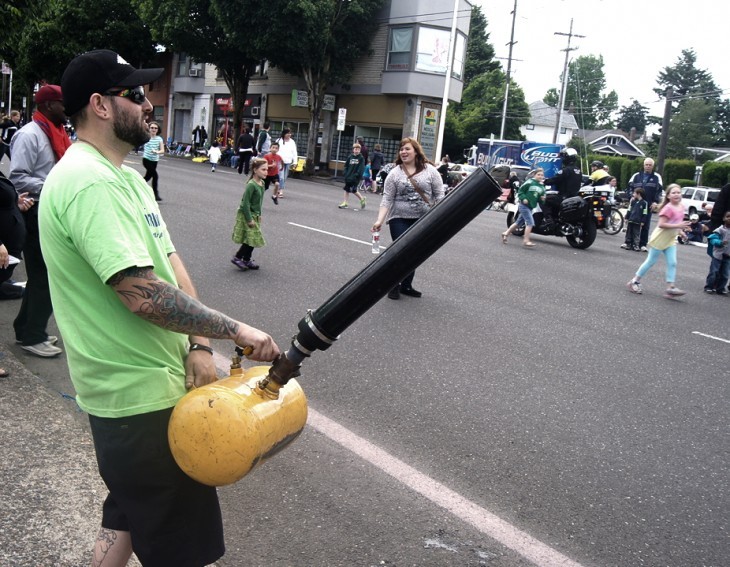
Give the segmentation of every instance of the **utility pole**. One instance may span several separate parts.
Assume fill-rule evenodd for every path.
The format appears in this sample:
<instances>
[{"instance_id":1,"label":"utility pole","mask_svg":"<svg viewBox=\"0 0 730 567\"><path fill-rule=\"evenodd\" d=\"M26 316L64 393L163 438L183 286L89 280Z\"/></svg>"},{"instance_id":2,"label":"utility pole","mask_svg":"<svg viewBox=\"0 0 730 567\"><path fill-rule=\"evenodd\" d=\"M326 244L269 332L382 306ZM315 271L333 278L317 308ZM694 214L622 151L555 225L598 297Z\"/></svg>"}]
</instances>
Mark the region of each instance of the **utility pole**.
<instances>
[{"instance_id":1,"label":"utility pole","mask_svg":"<svg viewBox=\"0 0 730 567\"><path fill-rule=\"evenodd\" d=\"M512 51L515 43L514 38L515 26L517 7L517 0L514 0L514 8L512 12L512 21L511 36L509 44L508 64L507 67L505 91L502 114L500 134L500 139L503 140L504 136L506 119L511 77Z\"/></svg>"},{"instance_id":2,"label":"utility pole","mask_svg":"<svg viewBox=\"0 0 730 567\"><path fill-rule=\"evenodd\" d=\"M673 87L667 87L666 94L665 107L662 125L658 154L656 162L656 171L658 174L663 176L663 170L669 134L673 95Z\"/></svg>"},{"instance_id":3,"label":"utility pole","mask_svg":"<svg viewBox=\"0 0 730 567\"><path fill-rule=\"evenodd\" d=\"M555 32L554 35L568 36L568 43L566 49L562 50L566 53L565 58L562 81L561 91L559 99L559 104L557 110L557 115L555 128L552 142L553 144L557 143L560 129L567 85L568 72L569 56L570 51L576 50L578 48L571 48L571 41L573 37L580 38L585 38L586 36L575 34L573 34L573 20L571 17L569 33Z\"/></svg>"}]
</instances>

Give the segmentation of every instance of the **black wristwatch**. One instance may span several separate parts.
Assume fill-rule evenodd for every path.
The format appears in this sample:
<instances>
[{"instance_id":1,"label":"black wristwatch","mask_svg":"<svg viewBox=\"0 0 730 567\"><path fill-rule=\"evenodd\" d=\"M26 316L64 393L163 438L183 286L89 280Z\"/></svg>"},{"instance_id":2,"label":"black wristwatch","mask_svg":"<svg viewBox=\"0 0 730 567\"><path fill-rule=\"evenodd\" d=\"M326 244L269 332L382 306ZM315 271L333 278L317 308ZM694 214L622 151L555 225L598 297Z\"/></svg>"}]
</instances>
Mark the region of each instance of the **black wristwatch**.
<instances>
[{"instance_id":1,"label":"black wristwatch","mask_svg":"<svg viewBox=\"0 0 730 567\"><path fill-rule=\"evenodd\" d=\"M211 347L197 343L192 343L189 348L189 352L197 351L198 350L202 350L207 352L212 355L213 355L213 350Z\"/></svg>"}]
</instances>

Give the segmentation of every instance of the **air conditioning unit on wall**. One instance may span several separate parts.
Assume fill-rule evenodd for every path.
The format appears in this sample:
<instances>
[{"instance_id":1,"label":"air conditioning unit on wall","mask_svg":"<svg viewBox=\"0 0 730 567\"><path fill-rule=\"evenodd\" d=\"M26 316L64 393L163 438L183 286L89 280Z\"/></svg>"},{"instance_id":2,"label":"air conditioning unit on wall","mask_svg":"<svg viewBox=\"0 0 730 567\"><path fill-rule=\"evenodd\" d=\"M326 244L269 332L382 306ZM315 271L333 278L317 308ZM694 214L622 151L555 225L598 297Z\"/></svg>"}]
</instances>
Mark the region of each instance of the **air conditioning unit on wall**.
<instances>
[{"instance_id":1,"label":"air conditioning unit on wall","mask_svg":"<svg viewBox=\"0 0 730 567\"><path fill-rule=\"evenodd\" d=\"M189 69L188 73L190 77L198 77L202 75L202 70L197 68L193 68Z\"/></svg>"}]
</instances>

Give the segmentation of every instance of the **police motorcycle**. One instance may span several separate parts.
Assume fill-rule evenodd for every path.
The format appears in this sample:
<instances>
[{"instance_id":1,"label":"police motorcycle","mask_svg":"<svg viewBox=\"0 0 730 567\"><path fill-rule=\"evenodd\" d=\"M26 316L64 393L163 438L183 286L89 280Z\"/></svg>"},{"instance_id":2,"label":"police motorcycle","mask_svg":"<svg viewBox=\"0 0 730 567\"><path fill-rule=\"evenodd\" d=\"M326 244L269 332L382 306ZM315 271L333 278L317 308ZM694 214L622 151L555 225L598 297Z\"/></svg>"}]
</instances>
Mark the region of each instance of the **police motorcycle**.
<instances>
[{"instance_id":1,"label":"police motorcycle","mask_svg":"<svg viewBox=\"0 0 730 567\"><path fill-rule=\"evenodd\" d=\"M558 190L550 189L546 191L546 201L555 212L556 216L551 222L546 222L544 213L539 205L533 211L533 216L535 223L532 234L551 236L564 237L573 248L582 249L587 249L594 243L599 226L597 218L603 225L603 203L599 200L595 200L592 193L581 193L584 186L577 196L565 198L561 202ZM567 148L560 152L564 168L571 168L576 161L577 153L574 149ZM524 233L524 227L517 227L513 234L521 237ZM580 174L580 170L576 168L574 174L577 178ZM580 180L574 177L573 181L580 184Z\"/></svg>"},{"instance_id":2,"label":"police motorcycle","mask_svg":"<svg viewBox=\"0 0 730 567\"><path fill-rule=\"evenodd\" d=\"M544 215L539 205L533 211L533 216L535 223L532 234L564 237L573 248L586 249L590 247L596 239L598 226L592 196L584 196L580 196L566 198L560 204L557 222L549 223L544 222ZM558 192L553 190L547 190L546 199L559 199ZM512 233L517 236L523 236L525 227L518 227Z\"/></svg>"}]
</instances>

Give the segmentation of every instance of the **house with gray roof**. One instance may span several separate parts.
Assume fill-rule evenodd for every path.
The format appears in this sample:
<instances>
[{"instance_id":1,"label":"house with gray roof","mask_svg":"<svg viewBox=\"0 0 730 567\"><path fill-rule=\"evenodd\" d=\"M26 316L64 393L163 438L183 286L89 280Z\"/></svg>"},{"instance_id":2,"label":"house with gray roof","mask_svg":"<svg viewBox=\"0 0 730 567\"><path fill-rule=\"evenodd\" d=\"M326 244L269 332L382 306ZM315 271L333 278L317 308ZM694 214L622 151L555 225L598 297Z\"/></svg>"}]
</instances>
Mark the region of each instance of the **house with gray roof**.
<instances>
[{"instance_id":1,"label":"house with gray roof","mask_svg":"<svg viewBox=\"0 0 730 567\"><path fill-rule=\"evenodd\" d=\"M618 129L604 129L600 130L578 130L575 135L583 139L588 148L589 153L617 157L637 157L642 158L646 155L630 140L630 136L623 131Z\"/></svg>"},{"instance_id":2,"label":"house with gray roof","mask_svg":"<svg viewBox=\"0 0 730 567\"><path fill-rule=\"evenodd\" d=\"M530 122L520 128L520 132L529 141L545 143L552 143L557 119L557 109L548 105L542 101L537 101L529 104L530 116ZM556 143L563 144L567 144L578 131L578 125L573 115L564 110L561 117L559 134Z\"/></svg>"}]
</instances>

